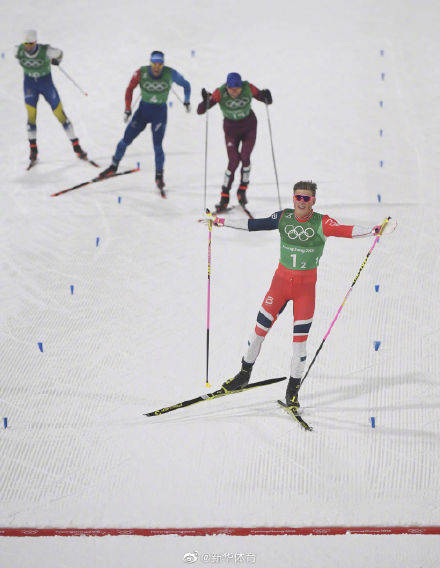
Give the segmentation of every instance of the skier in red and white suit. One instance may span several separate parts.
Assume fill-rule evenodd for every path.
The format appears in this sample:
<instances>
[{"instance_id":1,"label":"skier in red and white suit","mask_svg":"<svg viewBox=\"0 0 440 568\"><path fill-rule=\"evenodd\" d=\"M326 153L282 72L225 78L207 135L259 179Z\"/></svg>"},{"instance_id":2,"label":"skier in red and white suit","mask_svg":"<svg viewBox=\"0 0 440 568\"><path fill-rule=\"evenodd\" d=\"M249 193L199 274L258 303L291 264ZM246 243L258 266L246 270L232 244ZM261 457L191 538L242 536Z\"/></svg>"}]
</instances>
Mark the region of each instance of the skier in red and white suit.
<instances>
[{"instance_id":1,"label":"skier in red and white suit","mask_svg":"<svg viewBox=\"0 0 440 568\"><path fill-rule=\"evenodd\" d=\"M236 376L226 381L223 386L227 391L239 389L248 384L254 364L259 354L264 338L288 302L293 300L293 349L290 370L290 378L286 393L287 406L299 408L298 392L305 366L306 356L306 344L313 319L315 304L315 286L317 278L317 267L324 248L326 238L331 236L349 238L375 236L381 226L367 228L354 225L342 225L327 215L314 212L313 207L316 200L316 183L302 181L295 184L293 197L294 209L286 209L277 212L267 218L230 221L215 217L214 225L254 231L279 229L280 234L281 248L279 265L275 272L270 288L266 294L258 314L255 329L248 343L249 347L242 360L242 368Z\"/></svg>"}]
</instances>

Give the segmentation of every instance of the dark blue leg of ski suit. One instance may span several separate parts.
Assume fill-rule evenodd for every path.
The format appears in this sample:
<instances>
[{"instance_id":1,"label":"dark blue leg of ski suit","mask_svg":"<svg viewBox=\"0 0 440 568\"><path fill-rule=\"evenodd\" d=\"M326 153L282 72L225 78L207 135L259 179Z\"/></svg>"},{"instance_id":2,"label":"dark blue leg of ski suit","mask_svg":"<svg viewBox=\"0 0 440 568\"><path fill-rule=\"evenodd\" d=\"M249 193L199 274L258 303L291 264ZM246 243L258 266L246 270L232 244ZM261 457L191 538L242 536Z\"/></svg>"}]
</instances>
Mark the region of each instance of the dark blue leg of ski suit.
<instances>
[{"instance_id":1,"label":"dark blue leg of ski suit","mask_svg":"<svg viewBox=\"0 0 440 568\"><path fill-rule=\"evenodd\" d=\"M126 129L123 137L118 144L113 159L113 163L119 163L125 153L126 149L132 142L145 128L148 123L152 123L151 124L156 171L160 172L163 171L164 159L164 152L162 147L162 143L165 132L167 120L167 103L160 104L148 103L142 100L139 106L132 118Z\"/></svg>"}]
</instances>

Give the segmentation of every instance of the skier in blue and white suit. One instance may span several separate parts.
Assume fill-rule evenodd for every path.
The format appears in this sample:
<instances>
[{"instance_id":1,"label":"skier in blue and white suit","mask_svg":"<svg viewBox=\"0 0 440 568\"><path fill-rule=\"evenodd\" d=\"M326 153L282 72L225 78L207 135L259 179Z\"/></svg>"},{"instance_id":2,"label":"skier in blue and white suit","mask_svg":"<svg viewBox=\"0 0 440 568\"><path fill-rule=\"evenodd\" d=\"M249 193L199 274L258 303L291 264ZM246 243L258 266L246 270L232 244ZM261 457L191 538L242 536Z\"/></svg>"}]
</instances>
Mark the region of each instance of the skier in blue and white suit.
<instances>
[{"instance_id":1,"label":"skier in blue and white suit","mask_svg":"<svg viewBox=\"0 0 440 568\"><path fill-rule=\"evenodd\" d=\"M183 104L187 112L190 112L190 103L191 87L189 82L180 74L170 67L164 65L164 54L160 51L153 51L150 56L150 65L143 66L135 71L126 90L125 97L125 109L124 118L126 123L132 114L131 107L133 91L139 84L141 91L141 101L138 108L127 126L123 137L118 143L110 166L101 173L102 177L111 176L116 172L120 161L124 155L127 147L145 128L147 124L151 123L156 172L155 180L158 187L161 191L165 185L163 177L164 155L162 144L167 122L167 101L173 82L184 88L184 99Z\"/></svg>"}]
</instances>

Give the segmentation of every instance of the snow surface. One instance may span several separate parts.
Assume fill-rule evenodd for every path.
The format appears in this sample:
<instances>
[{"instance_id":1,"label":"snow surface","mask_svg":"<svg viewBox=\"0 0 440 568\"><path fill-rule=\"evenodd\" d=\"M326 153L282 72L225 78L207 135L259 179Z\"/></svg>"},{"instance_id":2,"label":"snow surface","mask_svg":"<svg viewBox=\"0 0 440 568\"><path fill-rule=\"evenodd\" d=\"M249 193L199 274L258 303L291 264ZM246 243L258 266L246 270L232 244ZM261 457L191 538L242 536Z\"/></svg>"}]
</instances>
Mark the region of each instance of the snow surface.
<instances>
[{"instance_id":1,"label":"snow surface","mask_svg":"<svg viewBox=\"0 0 440 568\"><path fill-rule=\"evenodd\" d=\"M1 334L0 417L8 417L9 427L0 431L0 526L127 527L382 525L439 525L439 311L438 293L440 89L439 52L440 7L436 1L376 0L285 2L133 2L6 2L0 22L0 86ZM195 221L202 215L205 117L195 115L200 89L220 86L229 71L237 71L261 88L271 88L274 100L270 113L283 208L291 205L291 185L300 179L315 179L319 188L317 209L345 222L380 223L388 214L398 220L398 230L377 245L301 391L305 417L314 427L314 433L303 432L274 402L284 394L284 383L151 419L141 414L205 392L207 230ZM315 566L437 566L440 556L439 536L351 536L337 537L206 537L0 539L0 565L10 566L89 566L182 566L186 551L255 553L257 566L291 566L294 561ZM193 112L189 116L172 93L165 141L168 200L162 200L155 190L152 146L149 128L129 148L120 169L141 164L141 171L54 198L49 194L95 176L97 170L77 160L64 133L43 99L38 105L39 166L25 172L28 150L21 70L12 55L24 29L36 27L41 41L64 49L63 66L90 95L86 98L55 68L52 75L84 149L105 168L123 131L124 92L130 77L154 49L164 49L167 62L191 81ZM236 372L278 258L278 234L215 230L213 244L210 382L215 387ZM329 239L319 271L318 302L309 343L309 357L315 352L372 242ZM256 101L252 104L259 120L257 144L253 153L249 208L259 217L279 209L265 107ZM291 348L291 311L289 307L268 336L253 375L255 379L287 374ZM217 201L226 161L220 112L216 107L209 115L208 206Z\"/></svg>"}]
</instances>

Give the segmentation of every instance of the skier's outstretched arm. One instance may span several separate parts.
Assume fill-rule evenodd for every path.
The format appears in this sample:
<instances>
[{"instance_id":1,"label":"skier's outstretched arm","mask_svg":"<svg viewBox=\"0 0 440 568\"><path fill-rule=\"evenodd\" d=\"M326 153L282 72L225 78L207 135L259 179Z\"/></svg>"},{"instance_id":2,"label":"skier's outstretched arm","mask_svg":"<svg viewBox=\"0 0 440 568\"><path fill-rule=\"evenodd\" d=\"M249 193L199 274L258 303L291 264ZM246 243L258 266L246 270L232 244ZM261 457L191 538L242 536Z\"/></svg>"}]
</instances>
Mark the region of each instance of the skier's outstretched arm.
<instances>
[{"instance_id":1,"label":"skier's outstretched arm","mask_svg":"<svg viewBox=\"0 0 440 568\"><path fill-rule=\"evenodd\" d=\"M376 225L368 227L357 225L341 225L334 219L325 214L322 219L322 226L325 237L334 236L334 237L353 238L362 238L376 236L379 232L381 228L381 225ZM383 232L385 234L392 232L398 223L394 220L388 223Z\"/></svg>"},{"instance_id":2,"label":"skier's outstretched arm","mask_svg":"<svg viewBox=\"0 0 440 568\"><path fill-rule=\"evenodd\" d=\"M201 219L198 221L207 224L210 222L215 226L232 228L242 230L252 231L273 230L278 229L279 220L283 212L284 211L278 211L266 218L232 220L221 218L214 214L209 214L206 219Z\"/></svg>"}]
</instances>

